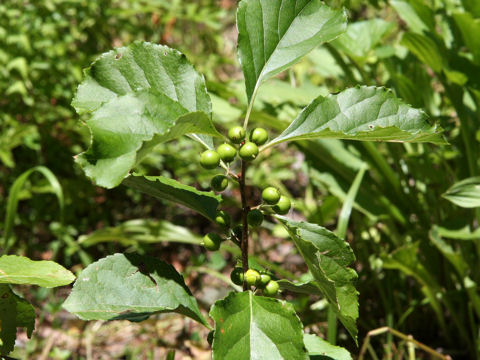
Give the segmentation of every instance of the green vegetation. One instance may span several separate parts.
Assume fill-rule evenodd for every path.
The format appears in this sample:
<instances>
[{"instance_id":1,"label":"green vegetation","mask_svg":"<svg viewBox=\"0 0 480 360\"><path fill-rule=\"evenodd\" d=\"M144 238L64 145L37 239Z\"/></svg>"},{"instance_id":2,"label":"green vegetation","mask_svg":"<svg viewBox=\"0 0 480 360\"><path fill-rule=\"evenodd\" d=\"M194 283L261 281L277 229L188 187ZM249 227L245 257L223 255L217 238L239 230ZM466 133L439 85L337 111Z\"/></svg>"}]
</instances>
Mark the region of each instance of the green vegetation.
<instances>
[{"instance_id":1,"label":"green vegetation","mask_svg":"<svg viewBox=\"0 0 480 360\"><path fill-rule=\"evenodd\" d=\"M220 359L249 359L270 348L268 359L401 359L430 358L480 359L480 41L480 10L475 1L420 0L356 1L283 0L283 7L273 0L201 1L126 0L26 1L6 0L0 4L0 202L0 355L26 360L43 356L54 359L87 359L118 342L118 350L111 358L181 358L192 356Z\"/></svg>"}]
</instances>

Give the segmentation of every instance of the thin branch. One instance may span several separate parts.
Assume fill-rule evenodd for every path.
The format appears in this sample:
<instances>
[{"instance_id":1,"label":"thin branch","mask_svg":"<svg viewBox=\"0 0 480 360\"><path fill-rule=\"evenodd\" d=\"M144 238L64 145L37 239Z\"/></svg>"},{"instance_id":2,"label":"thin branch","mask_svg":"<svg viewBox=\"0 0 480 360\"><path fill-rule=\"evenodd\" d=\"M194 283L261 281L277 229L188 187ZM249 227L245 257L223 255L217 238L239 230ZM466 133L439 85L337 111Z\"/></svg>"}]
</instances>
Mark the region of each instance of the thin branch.
<instances>
[{"instance_id":1,"label":"thin branch","mask_svg":"<svg viewBox=\"0 0 480 360\"><path fill-rule=\"evenodd\" d=\"M242 260L242 264L244 275L248 269L248 240L249 236L248 231L248 222L247 217L249 210L246 199L245 178L247 164L242 159L241 166L241 174L239 180L241 198L242 214L242 237L241 242ZM244 279L243 290L246 291L248 290L248 285Z\"/></svg>"}]
</instances>

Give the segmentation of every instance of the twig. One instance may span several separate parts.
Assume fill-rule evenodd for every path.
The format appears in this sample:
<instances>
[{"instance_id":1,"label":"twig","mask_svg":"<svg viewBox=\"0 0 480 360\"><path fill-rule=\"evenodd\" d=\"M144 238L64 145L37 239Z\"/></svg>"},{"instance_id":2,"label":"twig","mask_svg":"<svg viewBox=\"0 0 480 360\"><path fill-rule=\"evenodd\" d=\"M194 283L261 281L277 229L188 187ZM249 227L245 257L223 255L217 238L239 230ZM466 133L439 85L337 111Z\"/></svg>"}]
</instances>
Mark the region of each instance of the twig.
<instances>
[{"instance_id":1,"label":"twig","mask_svg":"<svg viewBox=\"0 0 480 360\"><path fill-rule=\"evenodd\" d=\"M246 168L247 166L246 162L242 160L241 165L241 174L239 180L241 198L242 212L242 237L241 241L242 261L243 273L245 274L247 272L249 264L248 263L248 222L247 217L249 210L246 200L245 181ZM243 287L243 291L247 291L249 287L244 279Z\"/></svg>"},{"instance_id":2,"label":"twig","mask_svg":"<svg viewBox=\"0 0 480 360\"><path fill-rule=\"evenodd\" d=\"M424 344L414 339L411 335L407 335L389 327L380 327L382 328L375 329L368 332L363 344L359 355L358 360L363 360L366 351L369 347L370 343L370 338L373 336L377 336L382 334L389 333L404 340L408 344L412 344L433 356L440 359L445 360L451 360L451 357L448 355L444 355L431 348Z\"/></svg>"}]
</instances>

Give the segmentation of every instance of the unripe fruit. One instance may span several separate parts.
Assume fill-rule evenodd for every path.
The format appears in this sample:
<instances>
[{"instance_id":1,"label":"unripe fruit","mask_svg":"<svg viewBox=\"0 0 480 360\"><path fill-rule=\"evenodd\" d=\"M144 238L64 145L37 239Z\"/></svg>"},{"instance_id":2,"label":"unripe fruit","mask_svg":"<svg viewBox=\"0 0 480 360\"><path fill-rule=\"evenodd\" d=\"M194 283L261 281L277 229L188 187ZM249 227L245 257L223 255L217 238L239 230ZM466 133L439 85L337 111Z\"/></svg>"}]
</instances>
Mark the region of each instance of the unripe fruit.
<instances>
[{"instance_id":1,"label":"unripe fruit","mask_svg":"<svg viewBox=\"0 0 480 360\"><path fill-rule=\"evenodd\" d=\"M240 126L236 126L231 128L230 128L228 132L228 138L234 143L238 144L242 142L244 140L245 136L245 130Z\"/></svg>"},{"instance_id":2,"label":"unripe fruit","mask_svg":"<svg viewBox=\"0 0 480 360\"><path fill-rule=\"evenodd\" d=\"M213 177L210 183L211 187L214 191L221 192L225 190L227 188L228 184L228 179L226 176L222 175L217 175Z\"/></svg>"},{"instance_id":3,"label":"unripe fruit","mask_svg":"<svg viewBox=\"0 0 480 360\"><path fill-rule=\"evenodd\" d=\"M282 195L279 200L275 206L273 206L273 210L278 214L283 215L287 214L289 211L291 206L291 202L289 198L287 197Z\"/></svg>"},{"instance_id":4,"label":"unripe fruit","mask_svg":"<svg viewBox=\"0 0 480 360\"><path fill-rule=\"evenodd\" d=\"M234 160L237 153L237 150L232 146L230 144L224 143L217 148L217 151L220 157L223 161L228 163L233 161Z\"/></svg>"},{"instance_id":5,"label":"unripe fruit","mask_svg":"<svg viewBox=\"0 0 480 360\"><path fill-rule=\"evenodd\" d=\"M266 130L262 128L254 128L250 134L250 141L251 141L258 145L263 145L268 139L268 134Z\"/></svg>"},{"instance_id":6,"label":"unripe fruit","mask_svg":"<svg viewBox=\"0 0 480 360\"><path fill-rule=\"evenodd\" d=\"M271 281L271 277L270 275L265 273L261 273L260 276L260 281L258 286L262 288L263 288Z\"/></svg>"},{"instance_id":7,"label":"unripe fruit","mask_svg":"<svg viewBox=\"0 0 480 360\"><path fill-rule=\"evenodd\" d=\"M243 226L241 224L237 224L239 225L234 226L232 230L232 231L234 235L238 240L242 240Z\"/></svg>"},{"instance_id":8,"label":"unripe fruit","mask_svg":"<svg viewBox=\"0 0 480 360\"><path fill-rule=\"evenodd\" d=\"M244 276L243 269L240 267L235 267L233 271L231 273L230 277L233 283L237 285L242 285L244 280Z\"/></svg>"},{"instance_id":9,"label":"unripe fruit","mask_svg":"<svg viewBox=\"0 0 480 360\"><path fill-rule=\"evenodd\" d=\"M279 286L277 282L273 280L271 280L266 284L265 289L263 289L264 294L267 296L275 296L277 295L279 290Z\"/></svg>"},{"instance_id":10,"label":"unripe fruit","mask_svg":"<svg viewBox=\"0 0 480 360\"><path fill-rule=\"evenodd\" d=\"M207 150L202 153L200 159L200 163L204 168L209 169L213 169L217 167L219 165L220 161L220 157L218 153L216 151L212 150Z\"/></svg>"},{"instance_id":11,"label":"unripe fruit","mask_svg":"<svg viewBox=\"0 0 480 360\"><path fill-rule=\"evenodd\" d=\"M268 187L264 189L262 193L262 197L265 202L270 205L274 205L278 202L280 198L280 194L278 190L276 188L272 187Z\"/></svg>"},{"instance_id":12,"label":"unripe fruit","mask_svg":"<svg viewBox=\"0 0 480 360\"><path fill-rule=\"evenodd\" d=\"M239 152L239 156L245 161L250 161L254 160L257 156L259 152L258 148L256 144L252 142L247 142L240 148Z\"/></svg>"},{"instance_id":13,"label":"unripe fruit","mask_svg":"<svg viewBox=\"0 0 480 360\"><path fill-rule=\"evenodd\" d=\"M209 332L207 336L207 342L210 344L208 345L212 345L214 337L214 330L213 330Z\"/></svg>"},{"instance_id":14,"label":"unripe fruit","mask_svg":"<svg viewBox=\"0 0 480 360\"><path fill-rule=\"evenodd\" d=\"M231 222L231 219L229 214L222 210L223 211L218 211L216 215L215 222L219 225L223 227L229 227Z\"/></svg>"},{"instance_id":15,"label":"unripe fruit","mask_svg":"<svg viewBox=\"0 0 480 360\"><path fill-rule=\"evenodd\" d=\"M214 251L218 250L222 241L222 239L218 234L214 233L209 233L203 237L203 241L202 244L207 250Z\"/></svg>"},{"instance_id":16,"label":"unripe fruit","mask_svg":"<svg viewBox=\"0 0 480 360\"><path fill-rule=\"evenodd\" d=\"M256 286L260 281L260 275L257 271L253 269L248 269L244 276L245 278L245 280L249 286Z\"/></svg>"},{"instance_id":17,"label":"unripe fruit","mask_svg":"<svg viewBox=\"0 0 480 360\"><path fill-rule=\"evenodd\" d=\"M259 210L257 209L255 209L248 212L247 219L249 225L254 228L259 226L262 224L264 217L263 213Z\"/></svg>"}]
</instances>

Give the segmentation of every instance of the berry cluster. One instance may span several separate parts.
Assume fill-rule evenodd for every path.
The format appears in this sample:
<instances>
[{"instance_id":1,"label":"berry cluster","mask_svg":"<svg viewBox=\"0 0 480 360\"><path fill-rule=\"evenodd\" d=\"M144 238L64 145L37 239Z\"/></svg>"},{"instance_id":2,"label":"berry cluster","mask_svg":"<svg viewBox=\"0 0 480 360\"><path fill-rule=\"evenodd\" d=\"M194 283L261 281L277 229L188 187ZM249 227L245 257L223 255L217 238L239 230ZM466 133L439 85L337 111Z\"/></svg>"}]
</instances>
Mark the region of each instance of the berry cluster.
<instances>
[{"instance_id":1,"label":"berry cluster","mask_svg":"<svg viewBox=\"0 0 480 360\"><path fill-rule=\"evenodd\" d=\"M246 273L243 273L243 269L240 267L235 267L230 276L233 283L237 285L242 285L244 281L250 286L254 286L259 289L262 289L264 295L269 296L276 296L279 290L279 286L278 282L272 279L270 274L266 272L259 272L253 269L248 269Z\"/></svg>"},{"instance_id":2,"label":"berry cluster","mask_svg":"<svg viewBox=\"0 0 480 360\"><path fill-rule=\"evenodd\" d=\"M230 143L224 143L215 150L204 151L200 156L200 164L207 169L214 169L221 165L226 169L226 173L217 175L212 178L210 184L212 189L217 192L222 192L227 188L231 179L238 182L242 179L230 171L231 164L238 155L243 162L250 162L256 159L259 153L259 147L268 141L268 132L262 128L256 128L252 130L247 139L244 127L236 126L229 129L227 135ZM291 202L289 198L280 194L279 190L271 186L263 189L262 196L263 202L256 207L245 207L247 227L256 228L260 226L264 219L264 214L274 213L282 215L287 214L291 207ZM214 251L218 250L222 242L228 239L241 247L243 231L243 224L238 224L231 227L231 216L221 209L216 215L215 222L226 232L224 237L214 233L209 233L204 236L202 244L207 250ZM232 282L238 285L246 284L250 287L255 285L256 289L261 289L266 296L274 296L278 293L279 287L278 283L272 279L270 274L249 269L244 273L241 267L236 267L231 274Z\"/></svg>"}]
</instances>

